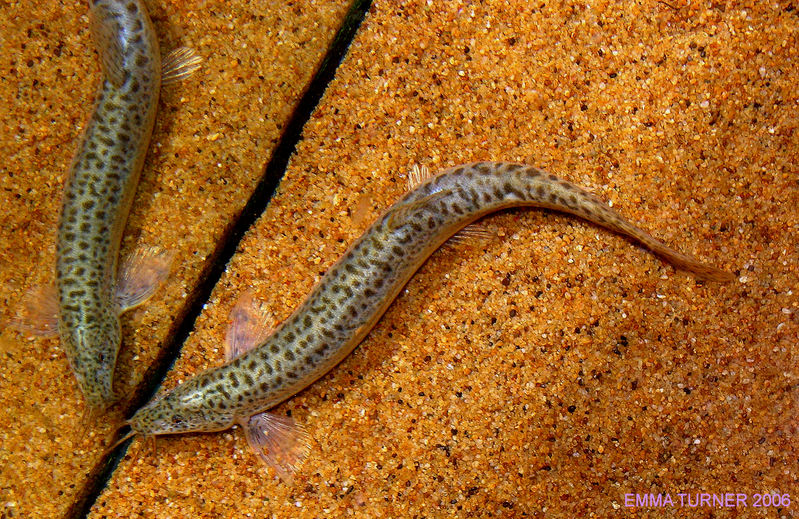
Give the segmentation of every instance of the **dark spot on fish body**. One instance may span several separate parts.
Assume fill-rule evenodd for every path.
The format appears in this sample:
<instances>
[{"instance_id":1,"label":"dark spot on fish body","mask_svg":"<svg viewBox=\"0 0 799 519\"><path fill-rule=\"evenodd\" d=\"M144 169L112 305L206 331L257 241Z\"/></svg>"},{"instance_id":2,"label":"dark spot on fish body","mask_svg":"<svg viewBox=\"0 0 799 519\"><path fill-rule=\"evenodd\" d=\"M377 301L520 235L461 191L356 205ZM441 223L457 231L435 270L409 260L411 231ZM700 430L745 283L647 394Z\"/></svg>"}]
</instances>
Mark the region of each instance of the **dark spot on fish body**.
<instances>
[{"instance_id":1,"label":"dark spot on fish body","mask_svg":"<svg viewBox=\"0 0 799 519\"><path fill-rule=\"evenodd\" d=\"M545 197L546 189L544 185L543 184L539 184L536 189L537 194L540 199L542 199Z\"/></svg>"},{"instance_id":2,"label":"dark spot on fish body","mask_svg":"<svg viewBox=\"0 0 799 519\"><path fill-rule=\"evenodd\" d=\"M437 224L435 218L431 216L432 217L429 217L427 221L427 225L428 229L432 229L436 228Z\"/></svg>"},{"instance_id":3,"label":"dark spot on fish body","mask_svg":"<svg viewBox=\"0 0 799 519\"><path fill-rule=\"evenodd\" d=\"M511 173L518 170L522 168L522 166L518 164L506 164L505 167L506 172Z\"/></svg>"},{"instance_id":4,"label":"dark spot on fish body","mask_svg":"<svg viewBox=\"0 0 799 519\"><path fill-rule=\"evenodd\" d=\"M461 193L462 197L465 201L470 202L473 206L477 206L479 197L475 190L471 188L465 190Z\"/></svg>"},{"instance_id":5,"label":"dark spot on fish body","mask_svg":"<svg viewBox=\"0 0 799 519\"><path fill-rule=\"evenodd\" d=\"M372 243L373 246L376 250L381 251L384 249L384 245L381 240L376 237L372 237L371 239Z\"/></svg>"},{"instance_id":6,"label":"dark spot on fish body","mask_svg":"<svg viewBox=\"0 0 799 519\"><path fill-rule=\"evenodd\" d=\"M524 199L524 193L519 190L514 186L511 184L507 184L505 185L506 191L511 193L515 196L520 199Z\"/></svg>"}]
</instances>

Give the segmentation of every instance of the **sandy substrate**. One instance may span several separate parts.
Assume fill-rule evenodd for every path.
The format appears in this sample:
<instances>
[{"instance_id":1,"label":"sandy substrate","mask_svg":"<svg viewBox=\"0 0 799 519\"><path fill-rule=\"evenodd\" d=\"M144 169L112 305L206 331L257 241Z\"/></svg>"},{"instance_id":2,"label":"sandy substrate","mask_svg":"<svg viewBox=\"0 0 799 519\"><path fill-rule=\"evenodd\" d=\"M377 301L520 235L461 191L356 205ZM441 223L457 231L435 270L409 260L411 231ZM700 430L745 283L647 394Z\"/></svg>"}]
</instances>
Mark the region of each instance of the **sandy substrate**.
<instances>
[{"instance_id":1,"label":"sandy substrate","mask_svg":"<svg viewBox=\"0 0 799 519\"><path fill-rule=\"evenodd\" d=\"M311 453L290 484L283 483L250 452L240 430L158 439L156 453L135 440L89 517L606 517L620 513L636 517L794 517L799 469L796 441L799 405L799 259L795 243L799 227L797 55L799 8L787 3L688 4L684 2L517 3L412 2L374 2L338 73L308 124L276 196L241 244L165 382L167 389L222 361L228 314L240 294L251 287L279 319L287 317L329 267L381 212L405 191L407 171L416 163L435 169L476 160L511 160L532 163L588 188L668 244L736 274L736 281L725 285L697 282L625 239L571 217L546 211L510 210L485 219L497 240L443 250L432 255L360 347L330 374L274 410L303 422L313 437ZM240 54L234 38L261 38L270 25L250 18L246 29L221 14L206 18L175 4L167 20L176 40L230 50L220 61L175 94L143 184L146 212L133 212L130 243L154 241L179 249L174 283L127 322L128 345L144 364L201 268L200 242L210 250L230 212L230 198L243 200L279 129L251 108L256 99L273 99L275 86L246 83L250 98L217 92L238 82L225 76ZM3 377L3 449L16 468L2 472L2 487L18 516L32 507L19 489L36 488L40 499L70 486L91 461L102 439L78 434L80 402L64 360L52 342L12 342ZM3 282L43 280L60 184L81 119L79 86L97 77L83 50L68 57L84 75L64 92L17 101L6 120L31 125L16 147L15 175L1 195L16 208L3 224L3 238L20 243L2 256ZM701 494L744 494L740 507L687 506ZM269 70L266 76L291 73L292 63L270 56L242 62ZM85 25L76 15L70 32L61 16L51 28L87 47ZM753 507L762 493L790 496L791 506ZM675 504L628 507L649 495L669 496ZM47 127L36 154L30 134ZM321 16L328 3L315 3L305 16ZM210 152L215 132L229 140ZM69 115L32 109L48 103ZM294 33L276 30L272 46ZM32 172L50 171L46 187ZM183 169L179 182L161 173ZM16 290L0 302L10 306L20 292ZM196 227L216 234L187 236Z\"/></svg>"}]
</instances>

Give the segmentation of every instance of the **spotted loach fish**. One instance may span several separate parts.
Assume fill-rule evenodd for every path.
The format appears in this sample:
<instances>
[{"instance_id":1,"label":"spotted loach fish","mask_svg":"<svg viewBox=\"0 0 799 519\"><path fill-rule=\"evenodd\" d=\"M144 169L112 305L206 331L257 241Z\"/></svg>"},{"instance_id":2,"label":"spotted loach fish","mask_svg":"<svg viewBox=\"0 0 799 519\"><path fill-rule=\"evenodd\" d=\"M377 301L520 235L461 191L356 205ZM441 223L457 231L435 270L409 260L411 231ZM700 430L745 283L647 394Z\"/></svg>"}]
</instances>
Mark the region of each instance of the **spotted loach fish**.
<instances>
[{"instance_id":1,"label":"spotted loach fish","mask_svg":"<svg viewBox=\"0 0 799 519\"><path fill-rule=\"evenodd\" d=\"M119 314L144 302L167 275L172 254L153 248L143 248L128 258L117 268L121 239L142 169L155 121L161 85L182 79L197 70L201 59L189 48L176 49L162 62L156 32L141 0L89 0L90 33L100 55L102 79L95 106L84 131L65 186L56 242L56 289L35 289L28 295L21 313L14 321L18 328L40 335L57 334L90 410L104 409L116 399L112 379L121 342Z\"/></svg>"},{"instance_id":2,"label":"spotted loach fish","mask_svg":"<svg viewBox=\"0 0 799 519\"><path fill-rule=\"evenodd\" d=\"M431 177L426 171L414 170L416 186L391 206L323 276L303 304L272 332L268 330L268 317L247 293L232 310L232 322L226 340L226 364L197 375L148 403L126 422L132 430L120 442L138 434L148 437L164 434L219 431L241 424L249 444L260 458L275 469L281 478L287 479L308 450L307 434L292 419L265 412L311 384L340 362L363 340L419 266L442 244L465 227L491 212L519 206L541 207L571 213L636 240L673 265L708 280L727 281L733 276L670 248L626 220L588 191L532 166L502 162L480 162L451 168Z\"/></svg>"}]
</instances>

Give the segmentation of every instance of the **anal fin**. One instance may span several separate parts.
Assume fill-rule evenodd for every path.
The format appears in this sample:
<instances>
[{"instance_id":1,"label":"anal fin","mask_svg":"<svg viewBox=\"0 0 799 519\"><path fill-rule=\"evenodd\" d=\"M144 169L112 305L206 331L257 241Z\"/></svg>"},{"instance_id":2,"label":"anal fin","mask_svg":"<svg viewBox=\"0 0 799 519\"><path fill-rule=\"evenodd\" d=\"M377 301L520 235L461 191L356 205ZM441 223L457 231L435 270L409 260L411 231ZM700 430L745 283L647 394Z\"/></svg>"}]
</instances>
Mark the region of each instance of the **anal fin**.
<instances>
[{"instance_id":1,"label":"anal fin","mask_svg":"<svg viewBox=\"0 0 799 519\"><path fill-rule=\"evenodd\" d=\"M202 58L194 49L186 47L179 47L169 52L162 61L161 82L162 86L173 84L185 79L196 73L201 68Z\"/></svg>"},{"instance_id":2,"label":"anal fin","mask_svg":"<svg viewBox=\"0 0 799 519\"><path fill-rule=\"evenodd\" d=\"M296 423L292 417L280 416L267 412L263 412L252 416L242 425L249 445L262 461L274 469L283 482L290 482L295 471L308 454L310 449L310 436L302 426Z\"/></svg>"},{"instance_id":3,"label":"anal fin","mask_svg":"<svg viewBox=\"0 0 799 519\"><path fill-rule=\"evenodd\" d=\"M497 238L497 233L491 230L481 223L477 222L466 226L448 239L443 246L454 247L462 245L474 246L485 243Z\"/></svg>"}]
</instances>

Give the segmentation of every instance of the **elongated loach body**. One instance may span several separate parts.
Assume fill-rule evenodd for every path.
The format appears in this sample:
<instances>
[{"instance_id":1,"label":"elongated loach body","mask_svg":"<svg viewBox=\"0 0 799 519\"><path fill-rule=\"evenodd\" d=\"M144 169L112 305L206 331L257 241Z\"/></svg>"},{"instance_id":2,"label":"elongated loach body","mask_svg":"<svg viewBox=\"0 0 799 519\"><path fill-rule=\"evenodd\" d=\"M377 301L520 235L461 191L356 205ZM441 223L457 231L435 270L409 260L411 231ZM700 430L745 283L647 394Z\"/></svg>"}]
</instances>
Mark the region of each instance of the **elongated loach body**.
<instances>
[{"instance_id":1,"label":"elongated loach body","mask_svg":"<svg viewBox=\"0 0 799 519\"><path fill-rule=\"evenodd\" d=\"M161 60L155 32L141 0L89 0L92 35L102 61L103 77L95 108L86 127L65 188L56 246L56 284L58 304L58 329L62 344L83 393L92 408L102 407L114 400L112 382L120 340L120 304L115 295L117 264L122 234L139 179L155 120L161 80Z\"/></svg>"},{"instance_id":2,"label":"elongated loach body","mask_svg":"<svg viewBox=\"0 0 799 519\"><path fill-rule=\"evenodd\" d=\"M498 162L483 162L451 168L421 183L389 208L326 273L302 305L269 336L252 349L220 367L205 371L144 406L128 422L134 434L149 435L222 430L274 406L311 384L348 355L362 340L386 310L405 284L432 252L463 227L486 215L506 208L523 206L542 207L571 213L635 239L676 266L710 279L725 280L730 275L670 249L627 221L587 191L531 166Z\"/></svg>"}]
</instances>

